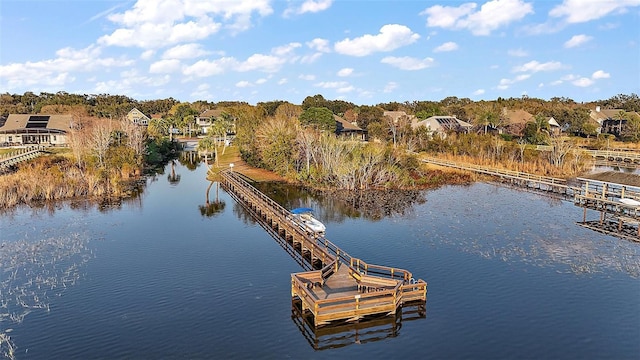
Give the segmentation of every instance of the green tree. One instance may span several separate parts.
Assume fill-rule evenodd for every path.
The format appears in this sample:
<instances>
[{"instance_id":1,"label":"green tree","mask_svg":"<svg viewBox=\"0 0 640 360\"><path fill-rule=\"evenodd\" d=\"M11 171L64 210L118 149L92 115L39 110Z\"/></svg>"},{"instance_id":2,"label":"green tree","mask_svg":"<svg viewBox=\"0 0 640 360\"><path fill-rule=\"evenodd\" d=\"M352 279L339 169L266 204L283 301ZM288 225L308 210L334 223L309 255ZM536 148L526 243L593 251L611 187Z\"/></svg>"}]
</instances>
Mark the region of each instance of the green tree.
<instances>
[{"instance_id":1,"label":"green tree","mask_svg":"<svg viewBox=\"0 0 640 360\"><path fill-rule=\"evenodd\" d=\"M383 116L384 112L382 108L375 106L368 106L364 105L359 107L358 112L358 118L357 122L359 127L366 130L369 124L375 122L379 122L379 123L383 121Z\"/></svg>"},{"instance_id":2,"label":"green tree","mask_svg":"<svg viewBox=\"0 0 640 360\"><path fill-rule=\"evenodd\" d=\"M333 132L335 132L337 127L335 119L333 114L328 108L324 107L310 107L302 112L299 117L300 123L304 126L311 126L319 130L323 130Z\"/></svg>"},{"instance_id":3,"label":"green tree","mask_svg":"<svg viewBox=\"0 0 640 360\"><path fill-rule=\"evenodd\" d=\"M328 102L322 95L318 94L313 96L308 96L303 100L302 105L302 110L306 110L313 107L326 107L328 108L327 104Z\"/></svg>"}]
</instances>

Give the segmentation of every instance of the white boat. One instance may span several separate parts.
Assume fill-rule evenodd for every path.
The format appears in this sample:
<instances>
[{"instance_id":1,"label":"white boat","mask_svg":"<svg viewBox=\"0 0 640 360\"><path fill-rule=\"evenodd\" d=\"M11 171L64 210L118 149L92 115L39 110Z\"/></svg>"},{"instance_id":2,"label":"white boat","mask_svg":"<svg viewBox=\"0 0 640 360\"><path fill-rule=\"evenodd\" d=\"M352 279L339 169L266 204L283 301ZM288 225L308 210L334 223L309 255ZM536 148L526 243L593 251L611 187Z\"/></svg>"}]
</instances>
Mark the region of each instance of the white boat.
<instances>
[{"instance_id":1,"label":"white boat","mask_svg":"<svg viewBox=\"0 0 640 360\"><path fill-rule=\"evenodd\" d=\"M325 225L315 218L313 216L313 210L309 208L297 208L290 211L292 212L295 221L301 226L307 230L319 234L324 234L326 230Z\"/></svg>"},{"instance_id":2,"label":"white boat","mask_svg":"<svg viewBox=\"0 0 640 360\"><path fill-rule=\"evenodd\" d=\"M635 206L640 206L640 201L634 200L635 199L626 198L623 198L619 199L619 201L625 204Z\"/></svg>"}]
</instances>

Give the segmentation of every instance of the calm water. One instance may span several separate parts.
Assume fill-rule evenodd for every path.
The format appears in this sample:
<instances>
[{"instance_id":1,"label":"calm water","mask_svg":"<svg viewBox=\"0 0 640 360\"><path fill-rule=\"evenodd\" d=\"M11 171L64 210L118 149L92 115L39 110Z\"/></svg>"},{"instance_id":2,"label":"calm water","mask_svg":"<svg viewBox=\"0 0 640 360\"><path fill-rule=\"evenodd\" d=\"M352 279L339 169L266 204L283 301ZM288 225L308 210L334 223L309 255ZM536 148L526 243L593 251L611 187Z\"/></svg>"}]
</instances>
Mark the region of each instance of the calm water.
<instances>
[{"instance_id":1,"label":"calm water","mask_svg":"<svg viewBox=\"0 0 640 360\"><path fill-rule=\"evenodd\" d=\"M498 359L636 359L640 357L640 245L590 231L575 224L584 214L572 204L489 184L443 188L425 193L426 201L380 220L371 220L368 216L279 187L267 190L285 203L312 206L328 228L327 237L352 255L373 263L406 268L429 283L426 318L402 322L399 331L356 343L353 330L334 336L346 338L348 346L315 351L291 318L290 274L303 269L222 190L210 187L208 208L204 165L191 170L177 163L173 178L169 169L149 182L141 198L110 209L98 210L91 206L63 205L56 209L20 209L0 217L0 291L0 330L10 335L17 348L18 359L277 358L297 359L367 357L373 358ZM598 213L588 213L588 218L597 218Z\"/></svg>"}]
</instances>

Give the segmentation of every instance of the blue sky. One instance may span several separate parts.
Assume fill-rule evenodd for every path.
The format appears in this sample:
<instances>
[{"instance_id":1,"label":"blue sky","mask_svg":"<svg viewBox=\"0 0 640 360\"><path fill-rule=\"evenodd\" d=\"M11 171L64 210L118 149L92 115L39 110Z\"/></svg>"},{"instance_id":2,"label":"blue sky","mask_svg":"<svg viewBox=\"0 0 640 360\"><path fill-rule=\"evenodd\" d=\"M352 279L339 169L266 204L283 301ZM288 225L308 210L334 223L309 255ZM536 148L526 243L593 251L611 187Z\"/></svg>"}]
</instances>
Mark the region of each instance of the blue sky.
<instances>
[{"instance_id":1,"label":"blue sky","mask_svg":"<svg viewBox=\"0 0 640 360\"><path fill-rule=\"evenodd\" d=\"M587 101L640 92L640 0L496 0L473 2L458 1L310 0L301 1L241 0L165 0L103 1L3 0L0 4L0 93L49 92L63 91L84 94L121 94L140 100L172 97L181 101L206 100L210 101L237 100L254 104L261 101L285 100L298 104L308 95L322 94L326 99L341 99L359 104L372 104L395 101L440 100L448 96L466 97L476 100L528 96L546 99L558 96Z\"/></svg>"}]
</instances>

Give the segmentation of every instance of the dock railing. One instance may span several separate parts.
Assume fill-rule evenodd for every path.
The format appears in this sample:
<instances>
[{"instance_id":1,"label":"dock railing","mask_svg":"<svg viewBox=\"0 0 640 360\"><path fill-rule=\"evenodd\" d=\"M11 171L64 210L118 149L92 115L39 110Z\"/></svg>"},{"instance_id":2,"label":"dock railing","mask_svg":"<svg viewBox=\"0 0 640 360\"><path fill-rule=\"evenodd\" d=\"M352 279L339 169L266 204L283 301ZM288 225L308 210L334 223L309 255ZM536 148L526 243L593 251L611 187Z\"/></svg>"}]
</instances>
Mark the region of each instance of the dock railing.
<instances>
[{"instance_id":1,"label":"dock railing","mask_svg":"<svg viewBox=\"0 0 640 360\"><path fill-rule=\"evenodd\" d=\"M305 247L324 254L323 267L319 270L305 272L292 275L292 296L299 298L303 308L312 311L316 325L338 320L359 319L367 315L382 314L394 314L399 307L406 303L416 302L421 303L423 308L426 300L427 284L423 279L414 280L409 270L370 264L360 259L353 257L323 236L311 233L300 223L293 227L296 233L304 238L303 242ZM277 218L279 222L296 224L296 220L290 212L258 190L234 172L228 170L220 173L232 192L241 191L255 202L260 202L268 205L269 211L267 218ZM326 299L320 299L313 290L316 286L322 287L330 276L337 272L341 265L348 267L348 273L357 285L357 294L342 295L338 294Z\"/></svg>"}]
</instances>

